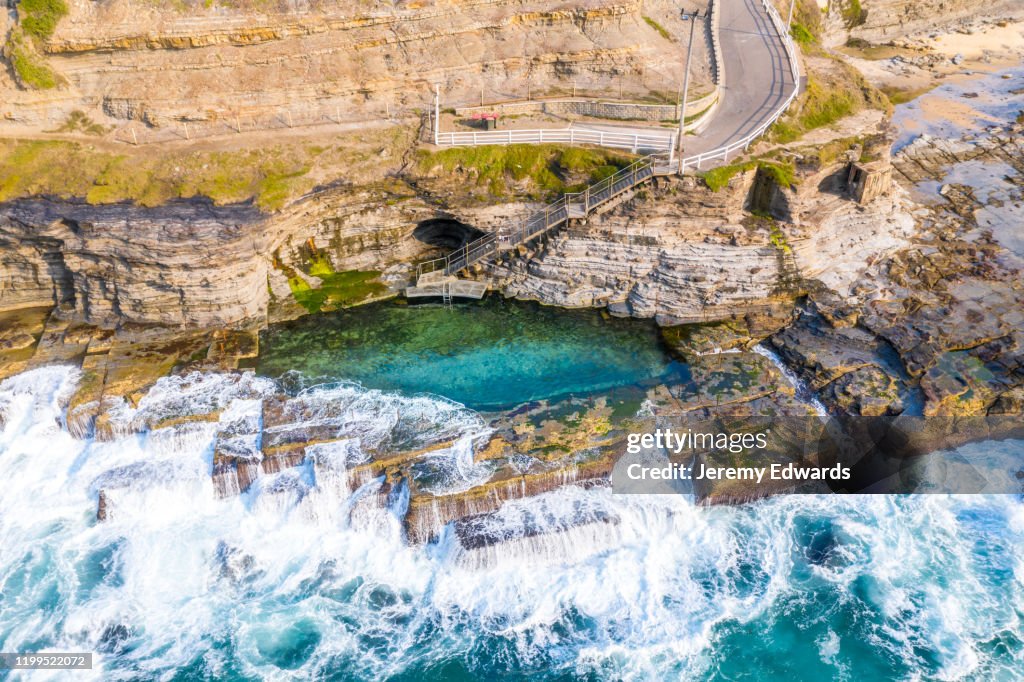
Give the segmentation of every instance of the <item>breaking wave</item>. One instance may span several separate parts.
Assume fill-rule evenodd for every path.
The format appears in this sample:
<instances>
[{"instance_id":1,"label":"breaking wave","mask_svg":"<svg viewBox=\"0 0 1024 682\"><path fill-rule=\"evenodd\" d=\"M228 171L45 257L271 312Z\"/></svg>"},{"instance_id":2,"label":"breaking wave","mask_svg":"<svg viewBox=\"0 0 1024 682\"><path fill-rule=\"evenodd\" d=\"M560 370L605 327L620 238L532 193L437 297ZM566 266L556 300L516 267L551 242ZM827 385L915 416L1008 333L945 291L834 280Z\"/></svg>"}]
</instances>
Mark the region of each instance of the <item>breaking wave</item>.
<instances>
[{"instance_id":1,"label":"breaking wave","mask_svg":"<svg viewBox=\"0 0 1024 682\"><path fill-rule=\"evenodd\" d=\"M349 383L310 387L287 399L282 408L309 429L328 429L336 438L308 447L305 464L259 479L244 494L219 498L210 477L216 444L225 439L244 453L264 416L258 405L280 390L271 382L242 375L195 375L161 380L134 408L123 405L114 440L75 439L62 421L79 372L51 366L0 383L0 464L5 474L0 504L0 651L96 651L94 678L357 679L489 678L509 671L529 677L622 679L1013 678L1024 668L1024 505L1014 497L785 497L734 508L700 508L679 496L615 496L608 488L572 486L503 506L498 512L449 524L434 544L411 547L402 531L409 490L376 477L350 484L349 471L383 450L449 443L427 454L437 492L464 489L486 474L472 459L472 443L490 432L478 414L442 399L381 393ZM95 520L100 489L113 510L105 522ZM205 420L179 423L183 413L208 415Z\"/></svg>"}]
</instances>

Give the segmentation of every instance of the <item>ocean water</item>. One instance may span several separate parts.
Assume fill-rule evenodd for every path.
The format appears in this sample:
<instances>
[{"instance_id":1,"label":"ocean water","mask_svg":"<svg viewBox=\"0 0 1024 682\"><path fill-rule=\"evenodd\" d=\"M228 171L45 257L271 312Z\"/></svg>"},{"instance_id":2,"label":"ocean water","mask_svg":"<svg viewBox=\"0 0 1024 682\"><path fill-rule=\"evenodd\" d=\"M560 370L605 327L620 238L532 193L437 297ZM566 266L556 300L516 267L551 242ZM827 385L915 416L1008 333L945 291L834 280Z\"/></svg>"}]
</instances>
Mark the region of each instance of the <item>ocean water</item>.
<instances>
[{"instance_id":1,"label":"ocean water","mask_svg":"<svg viewBox=\"0 0 1024 682\"><path fill-rule=\"evenodd\" d=\"M381 480L371 480L350 493L346 471L389 443L455 441L436 455L440 492L468 487L486 475L467 446L489 429L479 410L687 377L665 354L653 326L491 300L457 308L374 306L274 327L264 337L258 377L211 374L163 379L137 405L116 407L113 442L74 439L62 421L79 372L71 367L42 367L0 383L0 651L95 651L95 670L71 673L0 671L0 679L62 680L688 680L1024 680L1024 503L1020 496L781 497L739 507L699 508L684 496L615 496L608 489L571 487L505 505L499 512L467 524L468 532L507 538L503 543L467 543L454 524L429 546L410 546L401 522L409 498L397 493L380 503ZM233 447L257 449L260 398L286 390L318 419L333 419L347 442L314 449L318 463L263 478L242 496L218 500L209 477L217 434L234 433ZM1016 114L1007 94L1015 82L997 75L968 90L935 93L972 102L972 126ZM963 120L915 124L911 105L896 113L906 141L923 132L959 135ZM219 419L153 430L160 418L213 410ZM104 489L110 518L96 522L98 491ZM954 169L985 190L977 168ZM1020 443L980 443L994 455ZM995 217L990 227L1012 249L1011 243ZM1003 169L985 169L989 178L1004 177Z\"/></svg>"},{"instance_id":2,"label":"ocean water","mask_svg":"<svg viewBox=\"0 0 1024 682\"><path fill-rule=\"evenodd\" d=\"M380 481L371 481L351 495L343 485L345 464L361 461L363 443L385 443L402 425L379 417L404 408L415 411L426 433L445 438L483 428L475 413L438 398L410 398L350 385L314 388L296 397L330 410L343 402L355 440L330 469L305 468L265 479L240 498L215 499L209 475L215 433L247 420L253 401L278 389L270 380L213 374L161 381L135 409L125 407L124 423L219 406L220 421L146 431L104 443L72 439L60 422L79 372L69 367L47 367L0 383L0 459L6 479L0 498L0 650L95 651L97 668L72 679L333 679L341 680L646 679L1016 679L1024 668L1024 504L1019 497L785 497L741 507L700 509L684 496L614 496L609 490L572 487L510 504L485 521L494 529L551 531L497 545L465 546L450 526L433 545L411 546L403 539L401 495L382 507L369 503ZM111 514L106 522L95 521L97 488L107 490ZM71 679L67 673L12 673L12 679ZM451 453L452 476L473 477Z\"/></svg>"},{"instance_id":3,"label":"ocean water","mask_svg":"<svg viewBox=\"0 0 1024 682\"><path fill-rule=\"evenodd\" d=\"M608 318L595 310L566 310L492 297L481 302L461 303L450 309L439 305L398 305L390 301L275 325L263 334L257 373L275 378L291 373L290 380L300 385L337 380L356 381L369 388L441 395L476 409L497 409L513 407L529 401L600 392L619 387L688 380L687 368L669 357L653 321Z\"/></svg>"}]
</instances>

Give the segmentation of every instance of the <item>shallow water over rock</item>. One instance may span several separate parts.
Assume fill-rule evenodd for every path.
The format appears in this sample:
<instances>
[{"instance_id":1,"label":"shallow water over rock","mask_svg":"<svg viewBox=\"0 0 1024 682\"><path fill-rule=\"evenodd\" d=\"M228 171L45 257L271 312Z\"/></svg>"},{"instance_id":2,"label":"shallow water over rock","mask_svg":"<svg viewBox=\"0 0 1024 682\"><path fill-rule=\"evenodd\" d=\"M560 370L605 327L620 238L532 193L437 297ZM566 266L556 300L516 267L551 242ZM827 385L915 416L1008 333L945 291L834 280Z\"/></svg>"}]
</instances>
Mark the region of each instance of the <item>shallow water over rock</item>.
<instances>
[{"instance_id":1,"label":"shallow water over rock","mask_svg":"<svg viewBox=\"0 0 1024 682\"><path fill-rule=\"evenodd\" d=\"M686 367L670 359L653 322L608 318L593 310L569 311L491 297L481 303L458 304L453 307L381 303L273 326L263 335L257 372L276 377L292 371L300 385L342 379L359 382L369 388L441 395L476 409L502 409L530 401L605 391L618 387L685 379Z\"/></svg>"},{"instance_id":2,"label":"shallow water over rock","mask_svg":"<svg viewBox=\"0 0 1024 682\"><path fill-rule=\"evenodd\" d=\"M1013 122L1021 110L1021 90L1024 86L1024 67L1017 67L994 74L980 74L977 78L941 85L930 92L896 108L893 118L893 123L899 131L893 151L899 151L922 135L944 138L958 138L964 133L973 131L980 132L989 126Z\"/></svg>"}]
</instances>

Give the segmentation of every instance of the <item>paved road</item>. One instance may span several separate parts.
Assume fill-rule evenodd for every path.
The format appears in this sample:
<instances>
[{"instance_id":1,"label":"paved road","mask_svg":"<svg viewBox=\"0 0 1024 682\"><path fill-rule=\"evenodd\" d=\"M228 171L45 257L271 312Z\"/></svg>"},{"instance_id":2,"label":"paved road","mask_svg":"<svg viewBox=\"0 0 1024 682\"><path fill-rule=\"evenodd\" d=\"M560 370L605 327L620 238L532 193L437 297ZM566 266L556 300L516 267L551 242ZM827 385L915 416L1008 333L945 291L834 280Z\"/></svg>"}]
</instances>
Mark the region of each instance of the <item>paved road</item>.
<instances>
[{"instance_id":1,"label":"paved road","mask_svg":"<svg viewBox=\"0 0 1024 682\"><path fill-rule=\"evenodd\" d=\"M785 101L795 85L784 45L759 0L720 0L721 15L720 39L725 69L725 85L719 109L709 125L701 134L684 139L684 156L691 156L720 148L751 133L771 117Z\"/></svg>"},{"instance_id":2,"label":"paved road","mask_svg":"<svg viewBox=\"0 0 1024 682\"><path fill-rule=\"evenodd\" d=\"M785 47L759 0L719 0L721 13L720 39L725 65L725 84L720 105L708 126L699 135L688 135L684 141L684 158L715 150L747 136L772 117L785 102L795 86ZM663 127L588 122L571 124L572 128L596 131L615 132L669 138L674 131ZM719 160L708 163L706 167L723 163Z\"/></svg>"}]
</instances>

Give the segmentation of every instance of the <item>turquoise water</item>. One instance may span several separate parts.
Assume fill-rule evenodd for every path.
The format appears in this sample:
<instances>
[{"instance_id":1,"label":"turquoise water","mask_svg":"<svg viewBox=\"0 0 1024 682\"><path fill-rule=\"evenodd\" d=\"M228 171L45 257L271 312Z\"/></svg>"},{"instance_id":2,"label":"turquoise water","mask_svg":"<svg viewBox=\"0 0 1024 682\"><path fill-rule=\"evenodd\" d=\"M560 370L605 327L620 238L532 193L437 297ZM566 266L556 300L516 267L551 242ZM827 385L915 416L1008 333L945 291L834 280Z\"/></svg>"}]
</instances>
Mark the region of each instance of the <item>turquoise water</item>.
<instances>
[{"instance_id":1,"label":"turquoise water","mask_svg":"<svg viewBox=\"0 0 1024 682\"><path fill-rule=\"evenodd\" d=\"M94 651L96 668L69 676L10 676L14 679L135 680L549 680L717 680L1019 680L1024 666L1024 503L1016 496L786 496L741 507L699 508L683 496L616 495L606 488L569 487L506 505L488 521L492 530L512 535L525 524L551 531L524 545L501 544L495 563L475 564L450 528L433 545L409 546L403 539L399 508L374 506L381 481L371 481L351 495L320 471L285 472L240 497L217 499L210 488L209 465L217 430L240 432L259 411L258 397L277 391L272 381L219 374L162 380L141 402L139 410L160 412L173 404L216 401L227 406L217 422L177 426L103 443L73 439L60 425L61 401L78 379L75 369L47 366L0 383L0 461L11 484L0 487L0 651ZM389 413L415 411L423 428L478 429L481 423L445 401L391 396L349 385L317 388L303 394L308 415L342 415L352 430L373 442L402 425L385 419ZM110 518L95 522L97 480L117 478L107 490ZM608 521L566 532L567 521L582 516Z\"/></svg>"},{"instance_id":2,"label":"turquoise water","mask_svg":"<svg viewBox=\"0 0 1024 682\"><path fill-rule=\"evenodd\" d=\"M506 505L488 522L511 538L524 527L563 529L582 515L607 520L575 532L549 532L523 545L502 544L497 563L474 566L449 527L436 544L418 548L404 542L400 503L374 507L381 481L370 481L354 493L307 466L262 480L246 495L220 500L213 494L209 474L218 433L247 435L260 420L260 399L280 392L275 381L217 373L163 379L144 397L137 410L164 416L217 405L217 419L98 442L71 438L61 419L80 375L68 367L43 367L0 382L0 462L7 480L0 493L0 651L94 651L96 670L66 675L0 674L0 679L166 680L698 680L766 682L801 680L1024 680L1024 503L1019 496L789 496L738 507L702 508L679 496L615 496L609 489L570 487ZM439 440L480 433L487 421L447 401L410 394L435 392L481 410L686 376L664 353L654 325L497 300L450 309L382 304L276 326L265 335L258 370L295 388L325 379L357 380L363 385L320 386L304 393L307 417L341 421L357 462L361 447L408 438L408 422ZM96 523L97 488L103 480L111 518ZM979 443L994 453L1021 443Z\"/></svg>"},{"instance_id":3,"label":"turquoise water","mask_svg":"<svg viewBox=\"0 0 1024 682\"><path fill-rule=\"evenodd\" d=\"M303 384L337 380L356 381L369 388L441 395L476 409L491 410L515 406L529 401L600 392L618 387L685 379L685 367L671 360L663 346L656 326L650 321L613 319L592 310L570 311L492 297L482 302L445 306L380 303L331 314L312 316L272 327L263 335L257 372L275 378L292 371L301 375Z\"/></svg>"},{"instance_id":4,"label":"turquoise water","mask_svg":"<svg viewBox=\"0 0 1024 682\"><path fill-rule=\"evenodd\" d=\"M786 496L740 507L697 508L686 496L616 495L607 488L568 487L505 505L485 522L495 536L514 538L527 525L548 533L494 547L496 562L476 562L449 526L431 546L410 546L403 537L403 496L379 496L382 479L369 481L353 493L326 469L306 466L262 479L244 496L217 499L208 473L218 433L245 434L260 420L261 399L280 389L270 380L218 373L161 379L138 404L143 415L167 415L203 406L223 406L217 421L183 424L105 442L75 440L60 424L65 402L78 380L77 369L45 366L0 383L0 459L9 483L0 489L0 651L94 651L97 669L74 676L86 680L653 680L1019 680L1024 666L1024 505L1019 496ZM402 396L346 384L311 388L295 397L308 419L335 419L349 438L340 450L317 449L319 462L363 461L369 448L407 433L409 415L418 430L441 440L487 428L477 414L439 398ZM98 486L104 487L110 517L95 521ZM576 528L580 517L603 521Z\"/></svg>"}]
</instances>

